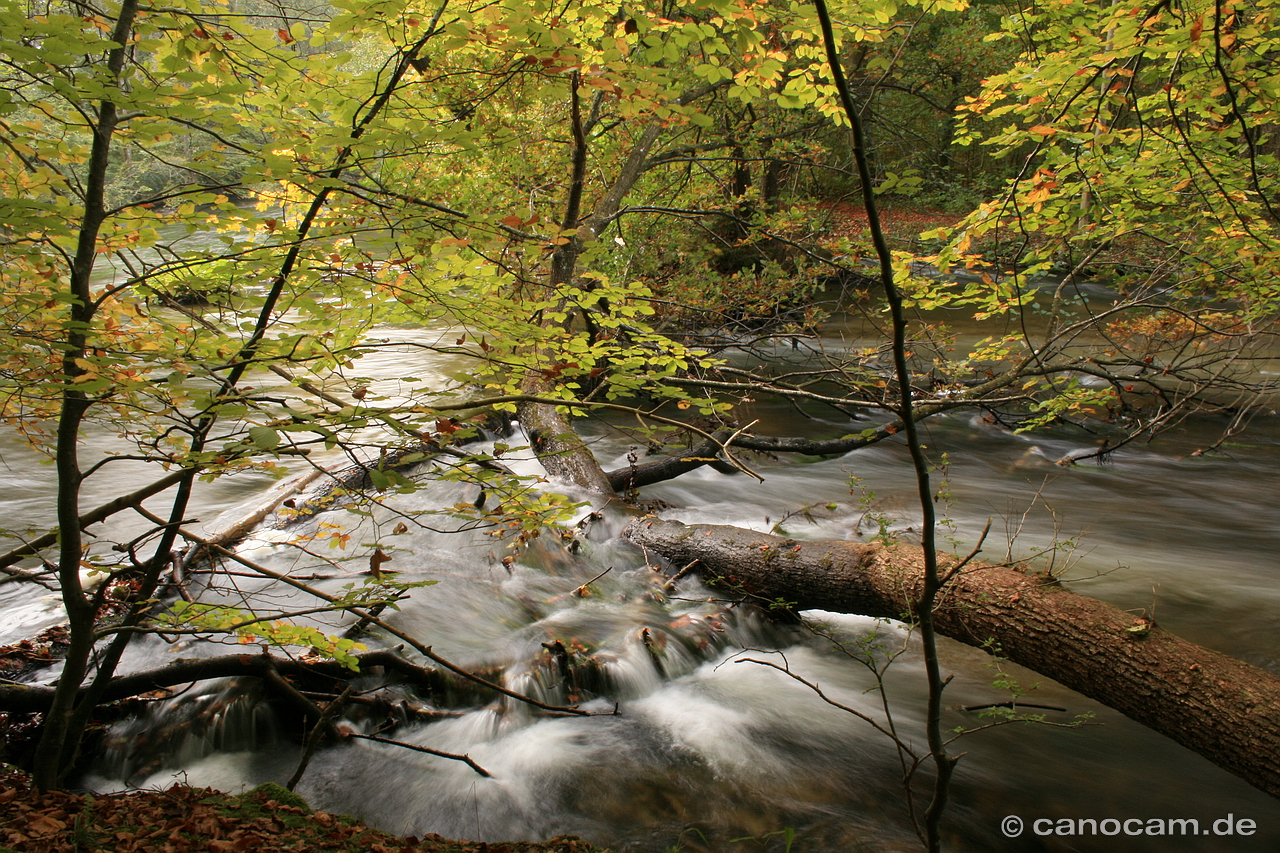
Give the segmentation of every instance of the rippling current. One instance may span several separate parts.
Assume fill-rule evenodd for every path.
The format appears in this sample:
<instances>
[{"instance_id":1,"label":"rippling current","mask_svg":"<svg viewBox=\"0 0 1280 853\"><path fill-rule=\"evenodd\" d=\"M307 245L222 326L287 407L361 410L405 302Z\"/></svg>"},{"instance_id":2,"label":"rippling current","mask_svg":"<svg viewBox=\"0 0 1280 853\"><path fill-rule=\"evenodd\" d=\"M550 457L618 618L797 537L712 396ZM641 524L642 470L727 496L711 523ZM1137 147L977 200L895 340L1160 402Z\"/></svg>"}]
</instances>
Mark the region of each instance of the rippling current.
<instances>
[{"instance_id":1,"label":"rippling current","mask_svg":"<svg viewBox=\"0 0 1280 853\"><path fill-rule=\"evenodd\" d=\"M916 849L902 790L900 758L886 738L776 668L785 665L841 704L880 719L883 691L901 737L922 748L922 671L909 635L901 625L814 611L798 626L724 603L690 576L670 586L658 561L615 537L630 511L608 506L582 524L577 547L547 535L507 566L506 542L420 514L476 497L473 487L437 483L367 511L328 510L284 529L263 529L241 548L246 557L335 593L361 578L367 563L314 559L289 542L342 527L354 542L393 542L392 566L405 580L434 580L386 618L452 660L552 704L581 703L594 717L556 716L504 699L459 700L394 731L401 742L467 755L493 775L484 778L463 764L361 739L319 749L297 790L316 807L356 815L392 832L515 841L571 833L620 851L704 850L891 851ZM1103 465L1057 466L1053 461L1089 445L1070 434L1015 435L965 415L930 421L926 441L950 457L948 517L955 550L966 550L989 518L988 558L1047 551L1076 591L1154 614L1164 628L1280 673L1280 559L1277 548L1280 439L1274 414L1221 454L1191 455L1223 426L1205 418L1155 444L1123 450ZM1035 674L1008 667L1035 703L1066 709L1046 714L1049 724L1094 714L1085 726L1014 725L966 736L946 825L947 850L1271 851L1280 848L1280 804L1162 737ZM833 459L752 459L764 483L703 469L643 490L666 517L784 532L795 538L866 538L881 531L911 537L915 516L909 461L903 446L888 443ZM210 682L169 701L148 719L120 725L86 785L101 789L167 784L173 778L230 790L290 778L301 756L300 734L279 722L250 686ZM1206 827L1229 814L1257 822L1254 836L1226 838L1004 836L1002 818L1196 818ZM983 722L960 707L1003 701L991 660L971 648L944 644L949 728ZM2 448L10 480L3 509L37 525L48 515L48 470L14 444ZM5 641L30 634L57 617L47 596L12 584L0 589ZM221 483L203 495L202 518L237 517L270 487L264 479ZM226 653L224 645L149 639L134 646L121 669L138 670L172 659ZM245 577L209 590L214 600L284 607L300 598L280 585ZM626 464L628 437L597 423L589 437L608 468ZM859 659L869 648L873 662L904 647L881 686ZM786 411L760 408L761 432L795 429ZM343 724L365 734L379 721L353 712ZM430 519L432 528L389 534L405 518ZM357 683L368 690L381 684L372 672ZM839 434L847 424L809 424ZM512 463L536 473L536 461Z\"/></svg>"}]
</instances>

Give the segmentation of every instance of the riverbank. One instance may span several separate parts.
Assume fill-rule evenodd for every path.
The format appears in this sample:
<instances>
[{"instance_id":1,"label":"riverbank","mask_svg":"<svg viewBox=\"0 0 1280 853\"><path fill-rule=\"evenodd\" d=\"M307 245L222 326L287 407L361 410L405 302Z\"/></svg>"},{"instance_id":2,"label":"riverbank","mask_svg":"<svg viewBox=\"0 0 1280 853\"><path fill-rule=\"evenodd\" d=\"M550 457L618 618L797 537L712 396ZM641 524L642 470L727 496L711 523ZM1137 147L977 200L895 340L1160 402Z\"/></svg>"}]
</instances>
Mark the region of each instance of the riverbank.
<instances>
[{"instance_id":1,"label":"riverbank","mask_svg":"<svg viewBox=\"0 0 1280 853\"><path fill-rule=\"evenodd\" d=\"M964 218L959 215L903 204L884 207L878 211L882 227L893 248L908 250L921 250L920 234L952 226ZM825 202L816 206L829 218L829 236L838 238L843 237L855 242L868 240L868 220L866 212L862 205L849 202Z\"/></svg>"},{"instance_id":2,"label":"riverbank","mask_svg":"<svg viewBox=\"0 0 1280 853\"><path fill-rule=\"evenodd\" d=\"M1080 278L1096 278L1111 281L1123 276L1158 277L1162 280L1177 272L1165 256L1162 241L1145 239L1137 234L1092 246L1082 243L1069 249L1059 237L1021 230L1015 227L994 230L982 235L975 235L967 251L983 258L983 266L992 270L1025 268L1030 252L1054 247L1055 271L1061 273L1072 272ZM961 215L912 205L908 202L898 201L879 210L880 221L891 249L926 255L939 251L943 243L932 234L954 227L965 218ZM860 204L849 202L824 202L816 206L827 219L826 234L831 238L845 238L871 252L866 210Z\"/></svg>"},{"instance_id":3,"label":"riverbank","mask_svg":"<svg viewBox=\"0 0 1280 853\"><path fill-rule=\"evenodd\" d=\"M8 766L0 769L0 853L79 853L127 851L177 853L226 853L245 850L350 853L566 853L608 853L579 839L566 836L543 842L511 842L489 843L447 839L437 836L402 838L373 830L358 819L310 809L302 799L277 785L265 785L239 796L180 785L167 789L102 795L56 792L40 794L31 788L27 775Z\"/></svg>"}]
</instances>

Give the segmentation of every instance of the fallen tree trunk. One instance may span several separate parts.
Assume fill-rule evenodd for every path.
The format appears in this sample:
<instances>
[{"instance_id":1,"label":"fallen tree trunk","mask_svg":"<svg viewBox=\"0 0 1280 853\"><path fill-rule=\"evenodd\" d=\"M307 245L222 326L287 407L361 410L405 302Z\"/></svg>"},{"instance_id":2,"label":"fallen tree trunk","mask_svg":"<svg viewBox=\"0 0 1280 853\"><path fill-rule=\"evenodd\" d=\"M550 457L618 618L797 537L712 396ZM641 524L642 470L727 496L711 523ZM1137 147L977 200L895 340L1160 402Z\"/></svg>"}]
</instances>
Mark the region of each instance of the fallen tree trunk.
<instances>
[{"instance_id":1,"label":"fallen tree trunk","mask_svg":"<svg viewBox=\"0 0 1280 853\"><path fill-rule=\"evenodd\" d=\"M970 563L955 573L944 589L935 616L937 631L953 639L997 654L1086 695L1175 740L1270 795L1280 797L1280 679L1266 671L1176 637L1142 617L1067 590L1050 577L999 566ZM695 525L641 518L625 529L624 537L682 567L696 560L695 571L717 587L768 602L784 600L799 610L814 609L899 619L910 613L922 587L922 556L919 548L826 540L803 542L727 526Z\"/></svg>"},{"instance_id":2,"label":"fallen tree trunk","mask_svg":"<svg viewBox=\"0 0 1280 853\"><path fill-rule=\"evenodd\" d=\"M322 678L340 684L356 674L337 662L329 660L301 661L289 657L266 654L232 654L208 658L177 660L151 670L113 678L99 700L105 703L137 696L161 689L180 686L210 679L250 676L264 679L271 674L293 678ZM454 680L436 670L418 666L389 650L379 650L356 656L363 671L379 666L393 671L432 698L443 696L447 689L456 686ZM7 712L46 712L51 705L54 687L31 684L0 684L0 708Z\"/></svg>"}]
</instances>

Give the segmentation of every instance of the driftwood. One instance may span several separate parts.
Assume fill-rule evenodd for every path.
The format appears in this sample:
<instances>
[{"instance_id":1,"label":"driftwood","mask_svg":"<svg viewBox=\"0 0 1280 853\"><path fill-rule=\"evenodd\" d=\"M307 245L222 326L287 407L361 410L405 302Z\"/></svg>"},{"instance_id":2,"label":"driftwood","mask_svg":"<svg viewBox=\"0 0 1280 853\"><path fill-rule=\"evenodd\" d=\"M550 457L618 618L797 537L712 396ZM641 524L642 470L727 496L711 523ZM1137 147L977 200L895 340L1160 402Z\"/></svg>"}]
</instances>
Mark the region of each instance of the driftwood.
<instances>
[{"instance_id":1,"label":"driftwood","mask_svg":"<svg viewBox=\"0 0 1280 853\"><path fill-rule=\"evenodd\" d=\"M934 617L938 632L958 641L996 653L1113 708L1189 748L1272 796L1280 797L1280 678L1262 669L1178 638L1146 618L1067 590L1053 578L1013 568L974 563L964 566L950 578ZM798 610L815 609L900 619L910 613L923 585L920 548L825 540L802 542L726 526L692 525L667 520L639 519L625 530L624 537L680 567L696 561L694 571L717 587L767 602L786 601Z\"/></svg>"},{"instance_id":2,"label":"driftwood","mask_svg":"<svg viewBox=\"0 0 1280 853\"><path fill-rule=\"evenodd\" d=\"M154 482L133 492L110 501L80 516L79 524L82 529L99 522L119 512L139 505L143 500L175 485L191 472L184 470L178 470L158 479ZM21 560L36 555L42 550L56 544L58 540L58 532L55 528L0 555L0 569L6 569ZM24 578L26 574L18 572L12 575L20 579Z\"/></svg>"},{"instance_id":3,"label":"driftwood","mask_svg":"<svg viewBox=\"0 0 1280 853\"><path fill-rule=\"evenodd\" d=\"M717 458L723 443L731 434L727 431L720 431L715 436L691 448L686 452L660 458L607 472L606 476L613 491L623 493L671 479L707 464L722 473L738 473L738 469Z\"/></svg>"}]
</instances>

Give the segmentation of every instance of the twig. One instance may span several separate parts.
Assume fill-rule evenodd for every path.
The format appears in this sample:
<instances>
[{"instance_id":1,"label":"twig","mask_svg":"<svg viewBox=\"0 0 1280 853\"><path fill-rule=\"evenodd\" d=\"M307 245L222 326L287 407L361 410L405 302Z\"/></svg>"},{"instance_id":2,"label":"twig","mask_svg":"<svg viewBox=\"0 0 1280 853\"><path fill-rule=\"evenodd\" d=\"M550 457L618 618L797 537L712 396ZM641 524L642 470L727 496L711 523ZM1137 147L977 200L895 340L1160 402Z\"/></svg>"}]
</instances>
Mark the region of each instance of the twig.
<instances>
[{"instance_id":1,"label":"twig","mask_svg":"<svg viewBox=\"0 0 1280 853\"><path fill-rule=\"evenodd\" d=\"M977 543L972 551L958 563L949 570L941 580L940 585L944 585L967 564L973 560L980 552L991 527L993 521L989 518L986 523Z\"/></svg>"},{"instance_id":2,"label":"twig","mask_svg":"<svg viewBox=\"0 0 1280 853\"><path fill-rule=\"evenodd\" d=\"M373 735L350 733L348 737L363 739L404 748L436 756L464 762L480 775L487 778L492 778L492 774L472 760L468 755L451 753L406 743Z\"/></svg>"},{"instance_id":3,"label":"twig","mask_svg":"<svg viewBox=\"0 0 1280 853\"><path fill-rule=\"evenodd\" d=\"M292 777L285 786L288 790L293 791L305 772L318 746L324 735L333 731L332 720L345 704L355 690L354 686L348 684L337 698L328 703L322 714L312 728L307 739L305 750L298 767Z\"/></svg>"},{"instance_id":4,"label":"twig","mask_svg":"<svg viewBox=\"0 0 1280 853\"><path fill-rule=\"evenodd\" d=\"M1006 701L1004 702L992 703L979 705L961 706L960 710L967 712L972 712L990 709L1006 707L1012 709L1025 708L1041 710L1047 710L1059 712L1068 712L1067 708L1045 705L1024 703L1013 701Z\"/></svg>"},{"instance_id":5,"label":"twig","mask_svg":"<svg viewBox=\"0 0 1280 853\"><path fill-rule=\"evenodd\" d=\"M742 463L730 452L729 447L733 441L759 422L759 418L738 429L725 440L720 446L727 462L738 470L751 476L760 482L764 482L764 477L752 470Z\"/></svg>"},{"instance_id":6,"label":"twig","mask_svg":"<svg viewBox=\"0 0 1280 853\"><path fill-rule=\"evenodd\" d=\"M696 559L689 563L669 578L662 588L668 592L674 590L675 584L693 569L700 561Z\"/></svg>"},{"instance_id":7,"label":"twig","mask_svg":"<svg viewBox=\"0 0 1280 853\"><path fill-rule=\"evenodd\" d=\"M613 570L614 566L610 566L598 574L578 587L574 592L580 597L586 595L586 588L592 583L599 579Z\"/></svg>"},{"instance_id":8,"label":"twig","mask_svg":"<svg viewBox=\"0 0 1280 853\"><path fill-rule=\"evenodd\" d=\"M779 671L809 688L823 701L832 706L851 714L869 724L878 731L891 739L895 744L913 757L915 755L896 734L865 713L836 701L827 696L818 684L809 681L790 670L789 665L781 666L770 661L750 658L739 658L733 662L738 663L748 662L772 668ZM787 659L783 656L784 664Z\"/></svg>"}]
</instances>

